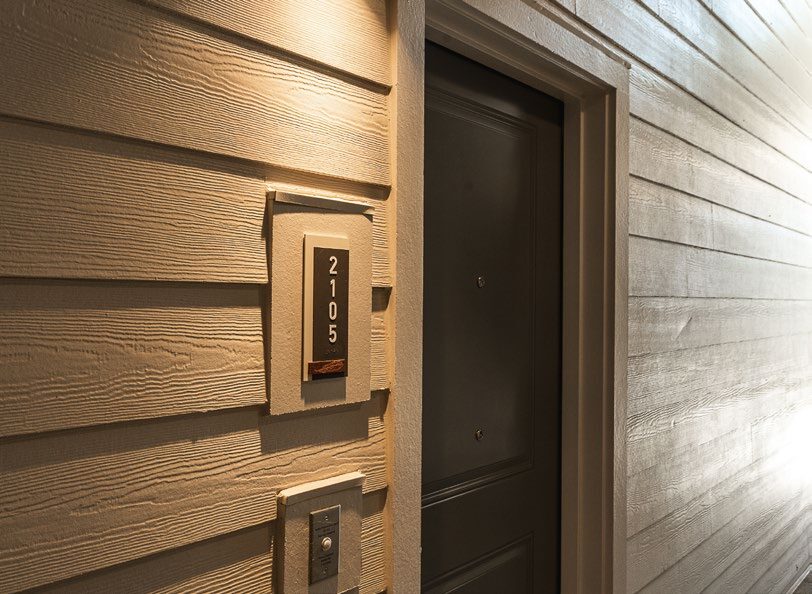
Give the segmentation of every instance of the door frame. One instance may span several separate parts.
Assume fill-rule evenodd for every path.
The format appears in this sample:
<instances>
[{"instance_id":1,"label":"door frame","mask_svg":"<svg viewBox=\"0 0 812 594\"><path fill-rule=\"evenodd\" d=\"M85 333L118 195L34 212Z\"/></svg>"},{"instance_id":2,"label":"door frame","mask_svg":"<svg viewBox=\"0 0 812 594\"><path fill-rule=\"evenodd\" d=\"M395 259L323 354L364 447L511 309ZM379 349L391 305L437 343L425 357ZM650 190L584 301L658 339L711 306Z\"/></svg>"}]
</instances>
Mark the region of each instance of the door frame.
<instances>
[{"instance_id":1,"label":"door frame","mask_svg":"<svg viewBox=\"0 0 812 594\"><path fill-rule=\"evenodd\" d=\"M426 38L561 100L564 104L562 423L562 473L561 580L563 592L625 592L627 335L628 297L628 173L629 65L566 10L546 0L394 0L390 17L393 42L393 87L390 99L393 165L392 195L397 233L393 249L395 281L390 303L392 329L389 345L393 363L391 399L387 411L389 493L387 499L387 579L394 593L419 591L420 571L422 289L424 42Z\"/></svg>"}]
</instances>

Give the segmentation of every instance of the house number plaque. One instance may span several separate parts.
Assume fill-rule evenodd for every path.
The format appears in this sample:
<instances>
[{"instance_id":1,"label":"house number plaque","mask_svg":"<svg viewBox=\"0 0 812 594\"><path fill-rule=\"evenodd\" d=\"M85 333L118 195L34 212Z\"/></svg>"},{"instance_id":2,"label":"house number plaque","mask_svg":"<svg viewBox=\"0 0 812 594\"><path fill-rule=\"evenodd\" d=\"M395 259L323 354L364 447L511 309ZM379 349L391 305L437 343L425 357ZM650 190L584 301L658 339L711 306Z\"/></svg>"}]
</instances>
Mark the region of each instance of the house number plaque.
<instances>
[{"instance_id":1,"label":"house number plaque","mask_svg":"<svg viewBox=\"0 0 812 594\"><path fill-rule=\"evenodd\" d=\"M349 289L349 243L347 238L307 235L305 239L305 296L304 311L305 321L303 331L304 358L303 380L308 381L343 377L347 376Z\"/></svg>"}]
</instances>

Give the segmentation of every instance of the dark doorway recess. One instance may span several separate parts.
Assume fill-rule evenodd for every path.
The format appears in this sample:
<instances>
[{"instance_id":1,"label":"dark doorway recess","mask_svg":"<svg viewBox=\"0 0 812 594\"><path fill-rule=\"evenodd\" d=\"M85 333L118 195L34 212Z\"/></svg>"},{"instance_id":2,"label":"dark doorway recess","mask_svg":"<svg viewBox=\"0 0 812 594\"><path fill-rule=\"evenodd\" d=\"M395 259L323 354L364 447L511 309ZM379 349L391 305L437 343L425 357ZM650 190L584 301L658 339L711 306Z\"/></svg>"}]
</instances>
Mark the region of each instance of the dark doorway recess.
<instances>
[{"instance_id":1,"label":"dark doorway recess","mask_svg":"<svg viewBox=\"0 0 812 594\"><path fill-rule=\"evenodd\" d=\"M540 92L429 42L426 57L423 421L422 583L424 592L507 593L553 592L560 590L562 203L562 154L563 104Z\"/></svg>"}]
</instances>

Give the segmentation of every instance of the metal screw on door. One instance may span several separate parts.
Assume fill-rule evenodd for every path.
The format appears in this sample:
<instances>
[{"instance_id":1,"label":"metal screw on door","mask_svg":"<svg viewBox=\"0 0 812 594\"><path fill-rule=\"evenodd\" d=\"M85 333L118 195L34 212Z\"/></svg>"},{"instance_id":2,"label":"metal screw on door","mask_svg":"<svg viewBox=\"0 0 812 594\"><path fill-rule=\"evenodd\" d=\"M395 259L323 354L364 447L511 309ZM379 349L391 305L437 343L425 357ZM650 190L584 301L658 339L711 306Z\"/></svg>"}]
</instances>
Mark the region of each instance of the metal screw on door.
<instances>
[{"instance_id":1,"label":"metal screw on door","mask_svg":"<svg viewBox=\"0 0 812 594\"><path fill-rule=\"evenodd\" d=\"M475 432L474 436L477 441L481 441L484 437L484 431L481 429L477 429Z\"/></svg>"}]
</instances>

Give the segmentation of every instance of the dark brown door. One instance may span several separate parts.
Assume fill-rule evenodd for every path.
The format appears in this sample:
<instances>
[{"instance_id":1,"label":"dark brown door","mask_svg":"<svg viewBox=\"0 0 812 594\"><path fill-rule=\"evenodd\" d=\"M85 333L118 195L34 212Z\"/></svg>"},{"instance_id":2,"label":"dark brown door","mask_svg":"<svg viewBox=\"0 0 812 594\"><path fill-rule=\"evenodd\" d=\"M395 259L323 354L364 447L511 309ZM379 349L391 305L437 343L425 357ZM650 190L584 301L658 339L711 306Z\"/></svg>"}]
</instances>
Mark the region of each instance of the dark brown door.
<instances>
[{"instance_id":1,"label":"dark brown door","mask_svg":"<svg viewBox=\"0 0 812 594\"><path fill-rule=\"evenodd\" d=\"M424 592L507 593L554 592L559 590L560 556L560 478L561 220L562 104L548 96L438 46L427 43L426 81L423 444L422 578Z\"/></svg>"}]
</instances>

